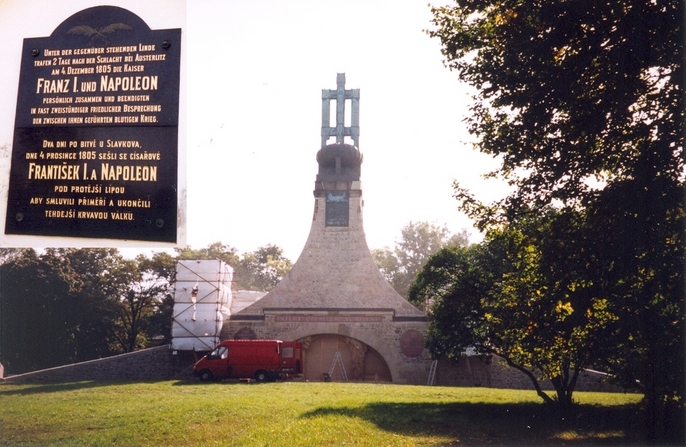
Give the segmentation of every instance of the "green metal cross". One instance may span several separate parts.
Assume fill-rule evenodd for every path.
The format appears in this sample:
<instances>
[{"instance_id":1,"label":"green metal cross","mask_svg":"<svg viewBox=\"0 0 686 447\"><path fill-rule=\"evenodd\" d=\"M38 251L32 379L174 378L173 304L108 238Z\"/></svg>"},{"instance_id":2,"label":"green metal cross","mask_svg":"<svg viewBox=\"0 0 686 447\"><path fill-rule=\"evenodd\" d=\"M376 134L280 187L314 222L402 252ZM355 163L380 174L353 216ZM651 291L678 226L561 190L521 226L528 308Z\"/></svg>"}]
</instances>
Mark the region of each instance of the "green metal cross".
<instances>
[{"instance_id":1,"label":"green metal cross","mask_svg":"<svg viewBox=\"0 0 686 447\"><path fill-rule=\"evenodd\" d=\"M345 73L337 73L337 90L322 89L322 118L321 141L322 148L326 145L329 137L336 136L336 143L343 143L345 135L351 137L355 147L359 148L359 107L360 89L345 89ZM351 126L346 128L344 124L345 114L345 100L351 99ZM336 101L336 127L330 127L330 102L332 99Z\"/></svg>"}]
</instances>

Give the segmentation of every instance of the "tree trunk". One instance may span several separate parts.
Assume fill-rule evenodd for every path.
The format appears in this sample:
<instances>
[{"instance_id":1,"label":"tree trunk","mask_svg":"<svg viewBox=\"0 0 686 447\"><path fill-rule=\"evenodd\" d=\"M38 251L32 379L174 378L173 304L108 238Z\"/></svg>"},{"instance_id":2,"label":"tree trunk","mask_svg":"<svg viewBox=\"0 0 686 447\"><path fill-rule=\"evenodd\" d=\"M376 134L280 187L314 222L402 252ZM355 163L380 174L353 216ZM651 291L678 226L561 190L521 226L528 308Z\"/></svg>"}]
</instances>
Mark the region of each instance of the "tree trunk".
<instances>
[{"instance_id":1,"label":"tree trunk","mask_svg":"<svg viewBox=\"0 0 686 447\"><path fill-rule=\"evenodd\" d=\"M524 373L532 382L536 391L537 395L543 399L547 403L554 403L554 400L544 392L541 388L537 378L527 369L521 366L514 363L507 357L503 357L509 366L514 368Z\"/></svg>"},{"instance_id":2,"label":"tree trunk","mask_svg":"<svg viewBox=\"0 0 686 447\"><path fill-rule=\"evenodd\" d=\"M580 370L580 368L575 368L570 379L569 374L569 369L565 368L562 375L551 379L551 382L555 389L557 397L557 401L561 408L565 409L571 407L573 403L573 399L572 398Z\"/></svg>"}]
</instances>

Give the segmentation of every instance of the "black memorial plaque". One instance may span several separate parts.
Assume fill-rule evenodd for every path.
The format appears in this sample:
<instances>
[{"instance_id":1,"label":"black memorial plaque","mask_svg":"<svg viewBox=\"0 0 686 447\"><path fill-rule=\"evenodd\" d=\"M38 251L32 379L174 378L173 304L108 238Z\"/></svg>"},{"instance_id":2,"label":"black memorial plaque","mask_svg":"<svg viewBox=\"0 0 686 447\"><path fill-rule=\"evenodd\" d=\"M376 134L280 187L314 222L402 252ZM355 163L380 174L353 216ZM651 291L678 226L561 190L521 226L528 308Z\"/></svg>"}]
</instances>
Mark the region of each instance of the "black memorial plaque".
<instances>
[{"instance_id":1,"label":"black memorial plaque","mask_svg":"<svg viewBox=\"0 0 686 447\"><path fill-rule=\"evenodd\" d=\"M151 30L140 17L120 7L99 6L78 12L60 24L49 37L24 39L16 113L5 232L10 234L122 239L168 242L176 242L177 224L177 207L178 135L181 29Z\"/></svg>"},{"instance_id":2,"label":"black memorial plaque","mask_svg":"<svg viewBox=\"0 0 686 447\"><path fill-rule=\"evenodd\" d=\"M349 223L349 196L348 191L328 191L326 198L326 210L325 217L326 226L334 226L347 227Z\"/></svg>"}]
</instances>

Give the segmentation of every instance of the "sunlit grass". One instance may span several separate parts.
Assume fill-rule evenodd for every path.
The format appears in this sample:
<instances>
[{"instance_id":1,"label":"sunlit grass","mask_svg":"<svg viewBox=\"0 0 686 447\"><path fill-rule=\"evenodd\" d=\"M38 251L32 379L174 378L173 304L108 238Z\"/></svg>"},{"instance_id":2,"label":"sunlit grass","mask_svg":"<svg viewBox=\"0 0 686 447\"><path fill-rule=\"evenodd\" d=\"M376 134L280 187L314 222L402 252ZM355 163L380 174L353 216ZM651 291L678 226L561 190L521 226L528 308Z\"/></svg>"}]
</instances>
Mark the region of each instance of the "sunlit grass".
<instances>
[{"instance_id":1,"label":"sunlit grass","mask_svg":"<svg viewBox=\"0 0 686 447\"><path fill-rule=\"evenodd\" d=\"M138 446L334 446L353 445L376 446L505 445L511 442L533 445L579 445L627 442L632 434L628 432L637 416L637 406L640 396L632 394L576 393L576 399L580 404L571 416L558 415L543 404L533 391L343 383L312 383L294 382L259 384L197 383L175 382L113 384L109 383L83 382L51 385L0 385L0 446L88 446L111 445Z\"/></svg>"}]
</instances>

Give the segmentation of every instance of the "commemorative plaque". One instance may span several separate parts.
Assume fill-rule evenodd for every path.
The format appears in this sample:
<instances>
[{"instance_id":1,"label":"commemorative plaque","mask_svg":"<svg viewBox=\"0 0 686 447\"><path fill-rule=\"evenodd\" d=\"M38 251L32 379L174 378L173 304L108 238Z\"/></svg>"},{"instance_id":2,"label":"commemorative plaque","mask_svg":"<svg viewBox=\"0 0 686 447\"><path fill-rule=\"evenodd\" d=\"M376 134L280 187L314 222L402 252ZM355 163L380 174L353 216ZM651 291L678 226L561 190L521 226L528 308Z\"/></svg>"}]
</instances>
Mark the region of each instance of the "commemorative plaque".
<instances>
[{"instance_id":1,"label":"commemorative plaque","mask_svg":"<svg viewBox=\"0 0 686 447\"><path fill-rule=\"evenodd\" d=\"M349 195L348 191L327 191L326 202L326 209L325 218L326 226L338 226L347 227L349 223Z\"/></svg>"},{"instance_id":2,"label":"commemorative plaque","mask_svg":"<svg viewBox=\"0 0 686 447\"><path fill-rule=\"evenodd\" d=\"M179 92L181 29L152 30L140 17L120 7L99 6L80 11L62 22L49 37L25 38L23 44L13 143L5 232L9 234L121 239L167 242L176 242L177 226L177 204Z\"/></svg>"}]
</instances>

